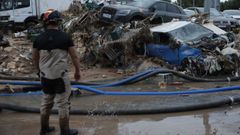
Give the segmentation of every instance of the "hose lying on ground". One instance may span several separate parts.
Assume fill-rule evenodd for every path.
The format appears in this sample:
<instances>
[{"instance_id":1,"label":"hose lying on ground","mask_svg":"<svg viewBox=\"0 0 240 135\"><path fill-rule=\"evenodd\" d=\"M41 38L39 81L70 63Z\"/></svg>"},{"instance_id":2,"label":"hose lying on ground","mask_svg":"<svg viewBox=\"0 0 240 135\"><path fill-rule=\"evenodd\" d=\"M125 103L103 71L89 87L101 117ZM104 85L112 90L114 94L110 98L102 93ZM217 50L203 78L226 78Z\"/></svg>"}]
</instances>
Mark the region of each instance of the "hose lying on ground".
<instances>
[{"instance_id":1,"label":"hose lying on ground","mask_svg":"<svg viewBox=\"0 0 240 135\"><path fill-rule=\"evenodd\" d=\"M78 88L82 90L83 90L97 94L103 95L116 96L148 96L146 95L153 96L157 95L162 96L179 95L201 94L199 93L212 93L219 92L232 91L236 91L240 90L240 86L233 86L229 87L215 88L206 89L190 90L177 91L169 92L119 92L113 91L115 92L109 91L105 91L96 89L91 87L79 85L74 85L71 87L76 88ZM43 94L40 92L32 92L28 93L24 93L8 94L0 94L0 96L10 96L27 95L38 95Z\"/></svg>"},{"instance_id":2,"label":"hose lying on ground","mask_svg":"<svg viewBox=\"0 0 240 135\"><path fill-rule=\"evenodd\" d=\"M69 113L76 114L89 114L110 115L120 115L141 114L154 114L159 113L174 112L187 111L199 109L204 109L208 108L215 107L232 103L240 103L240 99L239 95L234 97L228 98L224 97L223 99L209 102L207 103L200 103L196 105L183 106L163 108L159 108L147 110L130 110L120 109L112 111L96 110L97 111L81 110L73 110ZM73 85L74 88L78 88L91 92L98 94L104 95L125 96L137 96L150 95L155 96L157 95L162 96L173 95L192 94L207 93L216 92L220 92L236 90L240 90L240 86L236 86L219 88L213 88L205 90L189 90L185 91L165 92L114 92L98 90L94 88L86 86L78 85ZM22 112L39 113L39 108L26 107L17 105L7 104L0 103L0 110L5 109ZM38 95L43 94L40 92L34 92L30 93L26 93L8 94L0 94L0 96L15 96L24 95L22 96L31 95ZM36 83L28 82L24 82L24 85L32 85L32 84L36 85ZM53 113L57 113L57 110L53 110Z\"/></svg>"},{"instance_id":3,"label":"hose lying on ground","mask_svg":"<svg viewBox=\"0 0 240 135\"><path fill-rule=\"evenodd\" d=\"M218 107L226 105L231 105L240 102L240 96L227 97L225 96L220 98L206 102L203 103L201 102L197 104L195 104L176 106L163 107L151 109L144 109L140 110L139 108L137 109L133 109L131 110L125 109L107 110L107 111L103 109L104 110L98 110L96 109L93 111L81 109L72 109L70 112L70 114L86 115L131 115L150 114L154 114L165 113L176 112L191 111L195 110L211 108ZM28 113L40 113L40 109L35 107L31 107L16 105L11 104L7 103L8 104L2 103L0 103L0 109L12 110L13 111ZM53 114L57 114L59 112L55 109L53 109L52 112Z\"/></svg>"},{"instance_id":4,"label":"hose lying on ground","mask_svg":"<svg viewBox=\"0 0 240 135\"><path fill-rule=\"evenodd\" d=\"M240 78L240 77L236 77L221 79L213 79L199 78L188 76L176 71L170 70L155 69L153 70L148 70L134 75L128 78L115 82L108 84L100 84L82 83L72 83L72 85L76 85L78 84L83 85L87 84L89 86L98 88L103 87L109 87L123 85L127 84L131 84L144 80L153 76L160 73L172 73L177 76L185 79L194 81L195 82L217 82L234 81L238 81ZM34 82L28 83L30 82L25 82L19 81L21 82L15 81L1 81L0 84L18 85L37 85L41 84L38 82Z\"/></svg>"},{"instance_id":5,"label":"hose lying on ground","mask_svg":"<svg viewBox=\"0 0 240 135\"><path fill-rule=\"evenodd\" d=\"M72 110L71 113L74 114L95 114L110 115L115 114L119 115L130 114L151 114L155 113L174 112L191 110L208 108L211 107L216 107L222 105L228 104L234 102L232 101L238 102L240 101L240 97L232 98L225 98L221 100L207 103L205 104L200 104L196 106L183 106L172 108L166 108L147 110L135 110L131 111L127 110L121 110L107 111L107 112L99 110L94 111L90 113L89 112L88 110ZM74 85L75 88L78 88L86 90L97 94L110 95L164 95L169 95L190 94L207 93L214 92L218 92L234 90L239 90L240 86L228 87L220 88L216 88L205 90L193 90L189 91L169 92L117 92L101 91L90 87L78 85ZM204 79L199 80L198 78L191 77L190 79L189 77L177 72L168 70L153 70L155 71L151 71L138 74L136 76L117 82L109 84L94 86L99 88L101 87L105 87L121 85L129 83L134 83L143 80L152 76L159 73L172 73L178 76L182 76L182 78L186 78L196 81L205 81L209 82L216 81L230 81L228 80L235 81L239 79L238 77L237 77L229 79ZM15 105L7 104L0 103L0 110L2 109L6 109L23 112L28 112L39 113L39 108L35 108L19 106ZM0 82L2 84L28 85L40 85L40 83L38 82ZM4 96L29 95L29 94L34 95L39 95L42 93L40 92L35 92L31 93L27 93L9 94L0 94L0 96ZM57 113L57 110L53 110L53 113Z\"/></svg>"},{"instance_id":6,"label":"hose lying on ground","mask_svg":"<svg viewBox=\"0 0 240 135\"><path fill-rule=\"evenodd\" d=\"M131 80L131 81L123 83L120 85L127 84L132 84L140 81L153 76L160 73L171 73L176 76L193 82L223 82L236 81L240 80L240 76L238 77L229 77L218 79L201 78L197 77L190 76L177 71L166 69L151 69L153 70L148 70L141 73L136 74L135 76L139 76L136 78ZM32 81L39 80L38 78L20 77L2 76L0 74L0 79L5 80L26 80ZM73 85L78 85L76 84L83 85L103 85L101 84L92 83L80 82L72 82Z\"/></svg>"},{"instance_id":7,"label":"hose lying on ground","mask_svg":"<svg viewBox=\"0 0 240 135\"><path fill-rule=\"evenodd\" d=\"M168 70L161 70L157 69L159 70L148 70L144 72L140 73L137 74L126 79L125 79L115 82L109 84L97 85L93 85L90 87L85 86L81 85L74 85L75 88L78 88L90 91L97 94L112 95L164 95L164 93L162 92L132 92L134 93L128 92L106 92L95 89L93 87L97 88L110 87L122 85L130 83L134 83L134 82L143 80L152 76L159 73L167 73L170 71ZM0 84L19 85L41 85L40 82L32 82L6 81L1 81ZM204 93L208 92L204 90L196 90L192 91L186 91L186 94L190 93L191 92L195 93L204 92ZM209 90L208 91L213 91L214 93L216 89L221 91L226 88L217 88ZM235 89L239 89L239 86L235 86L230 88L229 87L226 89L231 89L231 90ZM185 94L182 90L181 92L175 92L181 94ZM171 92L166 92L166 96L167 95ZM177 73L173 71L172 71L172 73ZM205 81L211 81L209 79ZM176 94L173 92L172 92L172 93Z\"/></svg>"},{"instance_id":8,"label":"hose lying on ground","mask_svg":"<svg viewBox=\"0 0 240 135\"><path fill-rule=\"evenodd\" d=\"M157 69L145 75L140 77L135 80L128 82L128 84L131 84L144 80L153 76L160 73L171 73L176 76L184 79L189 81L196 82L223 82L238 81L240 80L240 76L238 77L228 77L219 79L215 79L203 78L195 77L183 74L183 73L177 71L166 69L167 70L163 69Z\"/></svg>"},{"instance_id":9,"label":"hose lying on ground","mask_svg":"<svg viewBox=\"0 0 240 135\"><path fill-rule=\"evenodd\" d=\"M127 84L127 83L136 79L147 74L151 73L152 71L153 70L148 70L143 72L142 72L134 75L128 78L124 79L114 82L110 83L111 84L107 84L89 85L92 87L98 87L96 88L105 87L110 87L122 85ZM40 82L35 82L19 81L0 81L0 84L16 85L40 85ZM74 85L73 83L72 85Z\"/></svg>"},{"instance_id":10,"label":"hose lying on ground","mask_svg":"<svg viewBox=\"0 0 240 135\"><path fill-rule=\"evenodd\" d=\"M40 81L40 80L39 78L27 77L22 77L4 76L0 75L0 79L3 80L14 80L29 81ZM150 70L147 70L136 74L128 78L127 79L133 78L131 79L133 79L137 78L146 74L152 72L151 68ZM92 83L84 82L79 82L71 81L71 84L74 85L103 85L101 84ZM121 81L123 81L122 79Z\"/></svg>"},{"instance_id":11,"label":"hose lying on ground","mask_svg":"<svg viewBox=\"0 0 240 135\"><path fill-rule=\"evenodd\" d=\"M208 93L221 92L237 90L240 90L240 86L223 87L221 88L212 88L204 90L205 89L193 90L178 91L170 92L115 92L98 90L87 86L75 85L74 88L78 88L84 90L98 94L107 95L111 95L111 96L115 95L122 96L132 96L150 95L159 95L163 96L176 95L183 95L188 94L186 95L193 94Z\"/></svg>"}]
</instances>

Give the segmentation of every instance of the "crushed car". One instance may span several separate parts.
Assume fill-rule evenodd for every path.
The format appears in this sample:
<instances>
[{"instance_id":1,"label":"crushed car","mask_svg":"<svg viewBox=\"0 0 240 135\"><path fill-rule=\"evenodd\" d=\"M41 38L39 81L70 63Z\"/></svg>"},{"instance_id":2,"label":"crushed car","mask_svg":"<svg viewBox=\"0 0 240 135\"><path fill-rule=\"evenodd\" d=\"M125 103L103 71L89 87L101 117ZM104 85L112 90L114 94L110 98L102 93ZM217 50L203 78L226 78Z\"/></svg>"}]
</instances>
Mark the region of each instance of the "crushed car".
<instances>
[{"instance_id":1,"label":"crushed car","mask_svg":"<svg viewBox=\"0 0 240 135\"><path fill-rule=\"evenodd\" d=\"M68 21L64 25L67 32L72 33L73 39L77 47L77 51L80 56L80 61L85 64L86 67L90 66L115 67L136 69L143 59L152 59L159 60L158 62L161 66L182 71L186 71L188 74L201 76L222 73L230 73L236 75L238 72L239 52L236 48L234 34L222 30L212 24L202 25L195 23L184 21L172 21L172 22L154 25L149 23L148 18L141 21L137 21L136 27L132 28L130 23L109 23L108 25L99 23L98 12L92 11L84 12L79 16Z\"/></svg>"},{"instance_id":2,"label":"crushed car","mask_svg":"<svg viewBox=\"0 0 240 135\"><path fill-rule=\"evenodd\" d=\"M218 73L221 71L223 71L227 73L237 71L234 69L238 69L239 55L238 50L234 49L233 46L227 46L233 43L234 39L231 34L227 33L220 35L217 34L213 31L205 27L195 23L184 21L179 21L177 22L172 22L163 24L159 26L154 27L150 29L152 33L153 38L153 42L144 46L144 51L145 55L152 57L157 57L162 59L170 64L175 65L181 70L188 71L196 75L202 75Z\"/></svg>"}]
</instances>

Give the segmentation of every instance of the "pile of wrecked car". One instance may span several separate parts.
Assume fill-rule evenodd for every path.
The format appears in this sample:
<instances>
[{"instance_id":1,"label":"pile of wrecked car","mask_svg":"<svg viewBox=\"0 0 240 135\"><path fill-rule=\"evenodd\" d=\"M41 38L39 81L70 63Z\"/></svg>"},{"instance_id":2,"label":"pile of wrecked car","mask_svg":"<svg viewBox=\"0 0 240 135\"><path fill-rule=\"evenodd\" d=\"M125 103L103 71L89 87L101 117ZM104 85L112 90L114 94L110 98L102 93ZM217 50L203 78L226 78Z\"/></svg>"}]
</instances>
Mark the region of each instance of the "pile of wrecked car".
<instances>
[{"instance_id":1,"label":"pile of wrecked car","mask_svg":"<svg viewBox=\"0 0 240 135\"><path fill-rule=\"evenodd\" d=\"M179 7L171 3L170 6L181 9L182 14L181 17L174 17L175 13L169 14L173 18L165 20L166 18L159 17L160 12L148 14L148 16L140 16L143 18L131 18L137 10L146 10L133 5L129 10L120 7L129 7L132 3L120 6L107 4L101 8L97 5L92 5L89 3L83 5L83 3L74 7L81 10L69 10L72 12L64 12L65 20L62 25L62 29L71 34L76 45L82 63L87 66L111 67L129 69L136 71L141 64L146 60L151 60L157 64L160 67L173 69L194 76L200 76L226 74L234 76L239 76L239 64L240 60L239 43L238 39L234 33L225 31L217 27L212 23L204 23L197 18L194 23L190 21L193 19L187 19L186 13ZM42 28L39 26L28 30L29 37L33 36L42 31ZM148 8L153 10L157 4L153 4L155 5ZM168 2L157 3L160 4L170 4ZM164 8L168 10L168 5ZM122 17L119 22L119 16ZM156 58L159 61L156 63ZM155 19L158 21L153 21Z\"/></svg>"},{"instance_id":2,"label":"pile of wrecked car","mask_svg":"<svg viewBox=\"0 0 240 135\"><path fill-rule=\"evenodd\" d=\"M142 20L130 21L127 19L125 23L117 21L115 17L111 16L114 20L109 20L109 18L104 21L110 22L100 25L103 18L103 14L107 14L105 8L109 8L112 6L107 6L102 8L99 14L91 11L84 14L69 21L68 20L68 25L65 25L65 29L73 34L74 39L81 49L80 53L82 57L82 61L88 64L93 65L99 64L102 66L119 67L123 66L137 69L137 67L144 59L151 58L157 58L161 60L161 66L174 69L196 76L202 76L216 74L225 74L238 75L239 52L237 48L239 44L236 44L235 34L231 32L227 32L217 27L211 23L202 24L202 22L196 22L175 20L171 22L156 24L151 22L151 17ZM117 11L121 11L121 7ZM109 10L108 14L112 14Z\"/></svg>"}]
</instances>

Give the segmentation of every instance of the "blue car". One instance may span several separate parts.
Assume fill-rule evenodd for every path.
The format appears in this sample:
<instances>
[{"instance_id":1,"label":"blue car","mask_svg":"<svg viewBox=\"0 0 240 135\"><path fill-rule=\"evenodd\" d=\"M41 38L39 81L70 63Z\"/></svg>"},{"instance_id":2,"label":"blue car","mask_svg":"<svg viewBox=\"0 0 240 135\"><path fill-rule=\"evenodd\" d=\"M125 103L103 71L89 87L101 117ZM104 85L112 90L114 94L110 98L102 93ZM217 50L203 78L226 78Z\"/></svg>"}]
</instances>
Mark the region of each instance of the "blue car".
<instances>
[{"instance_id":1,"label":"blue car","mask_svg":"<svg viewBox=\"0 0 240 135\"><path fill-rule=\"evenodd\" d=\"M184 59L189 58L199 58L203 57L201 51L193 46L189 46L187 43L197 42L201 40L204 37L213 37L214 33L214 32L200 25L193 23L185 21L177 21L179 22L174 22L166 23L156 27L154 27L150 29L153 35L155 43L147 44L145 48L146 50L146 55L152 57L157 57L161 59L162 59L170 64L177 65L181 65ZM178 47L173 48L171 45L171 39L173 39L179 43Z\"/></svg>"},{"instance_id":2,"label":"blue car","mask_svg":"<svg viewBox=\"0 0 240 135\"><path fill-rule=\"evenodd\" d=\"M146 50L147 55L151 57L157 57L169 63L169 64L176 65L181 65L182 61L186 58L193 57L202 57L201 51L198 49L189 47L188 45L184 44L180 45L180 47L175 49L171 49L169 46L158 44L148 44Z\"/></svg>"}]
</instances>

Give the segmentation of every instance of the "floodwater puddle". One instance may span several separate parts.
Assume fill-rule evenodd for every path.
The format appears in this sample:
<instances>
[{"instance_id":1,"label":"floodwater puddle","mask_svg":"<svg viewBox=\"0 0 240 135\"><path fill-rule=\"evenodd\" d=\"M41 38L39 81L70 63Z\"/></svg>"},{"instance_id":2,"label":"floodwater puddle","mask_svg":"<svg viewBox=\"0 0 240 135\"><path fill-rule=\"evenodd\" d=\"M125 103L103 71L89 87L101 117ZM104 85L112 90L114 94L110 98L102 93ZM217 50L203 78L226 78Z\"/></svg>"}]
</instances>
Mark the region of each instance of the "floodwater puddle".
<instances>
[{"instance_id":1,"label":"floodwater puddle","mask_svg":"<svg viewBox=\"0 0 240 135\"><path fill-rule=\"evenodd\" d=\"M229 107L206 110L178 113L147 115L116 116L102 116L96 115L98 116L90 115L92 116L80 115L72 115L70 122L71 127L77 128L82 135L107 135L105 134L114 135L238 135L240 132L240 125L239 127L240 119L239 117L240 113L240 109L238 105L233 107ZM39 128L39 114L19 113L6 111L2 111L0 118L0 131L1 135L27 135L38 134ZM58 116L53 114L50 120L51 125L57 126L57 131L50 135L55 135L59 134L58 123Z\"/></svg>"},{"instance_id":2,"label":"floodwater puddle","mask_svg":"<svg viewBox=\"0 0 240 135\"><path fill-rule=\"evenodd\" d=\"M238 105L231 106L226 106L222 108L218 108L177 113L165 113L150 115L109 115L105 116L99 115L71 115L70 126L78 129L82 135L236 135L240 134L240 106ZM39 133L40 125L40 118L39 114L21 113L3 110L0 114L0 135L31 135ZM91 106L94 109L102 109L102 107L110 108L117 104L121 107L126 107L131 108L135 106L138 107L137 103L143 104L148 102L152 104L151 99L157 101L160 97L150 97L146 96L136 97L127 97L90 95L77 98L78 97L73 98L72 103L73 107L80 109ZM138 84L129 86L122 86L111 89L109 88L103 89L114 91L118 90L125 91L144 91L148 90L159 91L169 91L160 89L159 88L156 82L150 80L149 85ZM39 96L25 96L20 97L1 97L0 102L9 102L17 104L27 104L30 106L39 106L40 100ZM186 88L186 89L193 88L213 88L221 86L227 86L238 85L238 81L230 84L228 83L185 83L176 89L176 85L172 90L173 91ZM58 116L53 114L49 122L56 127L58 130L50 135L59 135ZM142 107L146 107L147 105L142 105ZM150 105L154 107L155 103Z\"/></svg>"}]
</instances>

